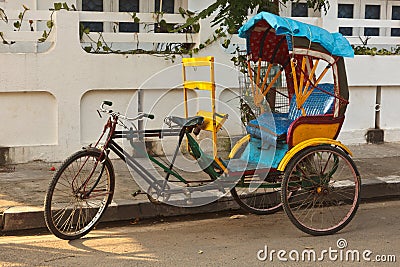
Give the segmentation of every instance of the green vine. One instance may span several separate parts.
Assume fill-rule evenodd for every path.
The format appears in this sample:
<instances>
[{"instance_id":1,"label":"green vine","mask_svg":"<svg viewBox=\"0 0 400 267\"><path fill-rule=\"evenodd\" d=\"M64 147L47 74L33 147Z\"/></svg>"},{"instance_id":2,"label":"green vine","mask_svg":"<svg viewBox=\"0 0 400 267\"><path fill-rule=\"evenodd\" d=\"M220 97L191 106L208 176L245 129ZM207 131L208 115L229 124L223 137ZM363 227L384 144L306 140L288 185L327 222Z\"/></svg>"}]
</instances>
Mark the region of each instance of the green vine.
<instances>
[{"instance_id":1,"label":"green vine","mask_svg":"<svg viewBox=\"0 0 400 267\"><path fill-rule=\"evenodd\" d=\"M360 36L359 38L362 44L363 45L352 45L355 55L373 55L371 56L380 55L400 55L400 44L395 47L391 47L390 50L389 50L385 48L378 49L377 47L370 47L366 45L371 37L367 37L363 40Z\"/></svg>"},{"instance_id":2,"label":"green vine","mask_svg":"<svg viewBox=\"0 0 400 267\"><path fill-rule=\"evenodd\" d=\"M151 54L151 55L163 57L167 60L174 62L176 55L185 55L183 54L191 55L195 52L198 52L199 49L194 50L194 43L165 43L157 44L157 47L153 50L144 50L139 48L139 40L138 40L136 49L124 51L113 49L105 40L101 32L97 39L93 39L90 34L92 30L81 22L80 27L80 39L83 40L83 36L86 36L90 43L82 49L89 53L100 53L105 54L109 53L128 54ZM163 17L165 12L159 12L157 11L153 13L154 23L145 23L144 28L157 33L188 33L186 34L198 33L200 29L200 25L198 22L184 27L180 24L174 24L168 23ZM195 13L179 7L179 12L183 18L186 18L186 22L190 20L190 19ZM135 13L129 13L131 16L134 23L140 23L140 20ZM116 33L116 28L114 25L113 29ZM149 29L151 25L155 26L151 29Z\"/></svg>"},{"instance_id":3,"label":"green vine","mask_svg":"<svg viewBox=\"0 0 400 267\"><path fill-rule=\"evenodd\" d=\"M18 18L20 20L15 21L13 25L16 30L16 31L20 31L20 30L22 26L22 22L24 17L26 13L29 9L27 6L23 5L22 5L24 9L24 11L19 13Z\"/></svg>"},{"instance_id":4,"label":"green vine","mask_svg":"<svg viewBox=\"0 0 400 267\"><path fill-rule=\"evenodd\" d=\"M20 12L18 16L18 20L17 21L13 23L14 29L16 31L20 31L20 30L22 26L22 22L26 13L29 9L27 6L23 5L24 11ZM9 41L5 40L3 32L0 32L0 38L2 39L2 43L7 45L11 45L15 43L14 41ZM0 9L0 17L4 22L8 23L8 19L3 9Z\"/></svg>"},{"instance_id":5,"label":"green vine","mask_svg":"<svg viewBox=\"0 0 400 267\"><path fill-rule=\"evenodd\" d=\"M7 40L5 40L3 32L0 32L0 38L2 39L2 43L7 45L8 44L9 44Z\"/></svg>"},{"instance_id":6,"label":"green vine","mask_svg":"<svg viewBox=\"0 0 400 267\"><path fill-rule=\"evenodd\" d=\"M239 28L247 19L249 12L256 12L267 11L278 15L280 5L284 5L288 2L299 2L299 0L248 0L244 1L240 0L216 0L215 2L203 10L186 22L182 27L186 27L201 20L211 16L211 15L215 15L211 22L211 27L218 26L227 28L227 33L231 34L235 34ZM307 0L306 2L308 7L317 10L324 10L325 14L329 8L329 1L325 0Z\"/></svg>"},{"instance_id":7,"label":"green vine","mask_svg":"<svg viewBox=\"0 0 400 267\"><path fill-rule=\"evenodd\" d=\"M352 45L355 55L369 55L373 56L377 55L381 56L388 55L400 55L400 45L398 45L395 47L391 47L390 50L389 50L385 48L378 49L377 47L359 46L356 46Z\"/></svg>"},{"instance_id":8,"label":"green vine","mask_svg":"<svg viewBox=\"0 0 400 267\"><path fill-rule=\"evenodd\" d=\"M79 31L80 39L85 35L89 41L89 45L82 48L89 53L100 53L105 54L109 53L130 54L149 54L163 57L167 60L175 61L176 55L187 55L192 56L219 40L221 40L221 46L227 49L231 44L230 36L237 32L239 26L243 24L247 18L248 11L255 12L266 11L277 13L279 5L285 5L288 1L295 2L299 0L250 0L246 1L232 0L217 0L198 14L180 7L179 14L185 19L185 23L179 24L173 24L169 23L163 18L164 12L153 12L155 23L149 23L145 24L145 29L151 25L155 26L150 30L159 33L184 33L191 34L200 32L200 19L204 19L215 14L211 22L211 26L219 26L209 38L195 47L193 43L166 43L158 44L154 50L144 50L139 48L139 39L136 49L124 51L113 49L112 44L108 44L101 32L96 39L92 38L90 28L81 23ZM367 40L362 40L362 45L356 46L352 45L356 55L400 55L400 47L399 45L389 50L384 48L368 47L367 43L369 39L367 36ZM72 4L70 8L66 2L56 2L51 10L50 18L46 23L47 28L38 40L39 44L46 41L54 28L54 23L53 16L55 12L60 10L75 11L78 9ZM329 2L325 0L307 0L308 7L318 10L327 10L329 7ZM14 31L20 31L23 24L25 13L30 10L27 6L23 5L23 10L18 16L18 20L13 23ZM243 56L235 56L231 59L234 64L238 66L244 63ZM11 45L16 42L5 40L3 32L0 32L0 38L3 44ZM8 19L3 9L0 8L0 19L8 24ZM133 23L140 23L140 19L135 12L130 13ZM31 31L34 31L33 21L29 19L28 23ZM116 23L113 28L114 32L117 32ZM236 45L236 53L238 48Z\"/></svg>"},{"instance_id":9,"label":"green vine","mask_svg":"<svg viewBox=\"0 0 400 267\"><path fill-rule=\"evenodd\" d=\"M2 8L0 8L0 20L5 21L3 22L8 23L8 19L7 16Z\"/></svg>"},{"instance_id":10,"label":"green vine","mask_svg":"<svg viewBox=\"0 0 400 267\"><path fill-rule=\"evenodd\" d=\"M38 40L39 44L45 42L48 38L54 27L54 22L53 18L54 12L58 11L63 9L68 11L71 10L71 9L65 1L64 3L54 3L54 8L50 9L52 11L50 15L50 19L46 22L47 30L44 30L42 35ZM26 5L22 5L22 6L24 10L18 14L18 20L13 23L14 29L14 31L20 31L22 27L24 19L26 12L30 10ZM0 19L4 21L6 23L8 23L8 19L3 9L0 8ZM2 43L4 44L11 45L15 43L14 41L9 41L5 40L3 32L0 32L0 38L2 39ZM33 20L29 20L28 23L29 23L29 27L31 31L34 31L33 24ZM76 10L75 6L73 4L72 6L72 10Z\"/></svg>"},{"instance_id":11,"label":"green vine","mask_svg":"<svg viewBox=\"0 0 400 267\"><path fill-rule=\"evenodd\" d=\"M76 9L74 5L72 3L71 8L70 8L66 2L62 3L55 3L53 4L54 8L53 9L49 9L52 11L50 17L50 21L49 19L46 23L46 25L48 29L48 33L45 29L43 32L42 37L38 39L39 43L42 43L46 41L52 31L54 27L54 23L53 16L55 12L61 10L65 10L69 11L72 10L76 11Z\"/></svg>"},{"instance_id":12,"label":"green vine","mask_svg":"<svg viewBox=\"0 0 400 267\"><path fill-rule=\"evenodd\" d=\"M108 45L103 36L99 33L97 40L90 37L90 29L82 24L80 24L80 38L86 35L90 41L89 45L83 48L86 52L93 53L113 53L132 54L141 53L158 55L162 55L167 59L175 60L175 54L192 56L223 37L222 46L227 49L231 42L228 36L236 32L238 28L247 18L248 10L253 11L257 10L259 11L266 10L277 13L279 4L283 4L289 1L299 1L297 0L251 0L247 1L231 0L218 0L196 15L193 11L186 10L180 7L179 12L186 21L182 24L169 24L163 17L164 12L155 12L154 32L188 33L188 34L200 32L200 25L199 20L207 17L216 12L217 14L212 21L212 26L220 25L209 38L197 47L190 43L180 44L174 43L158 44L155 50L147 51L138 48L134 50L124 51L116 50L112 49L112 45ZM46 24L48 29L43 31L42 37L37 41L42 42L47 40L54 27L53 16L54 12L62 9L69 10L77 10L73 4L71 9L66 2L62 3L54 3L50 19ZM317 9L326 9L327 0L307 0L308 6ZM21 13L20 20L16 22L14 26L19 30L21 27L24 14L29 8L24 7L24 12ZM132 13L132 19L134 23L139 23L140 19L136 16L136 13ZM4 38L3 34L0 33L0 37L4 43L8 43ZM30 21L31 31L33 22ZM146 23L145 28L150 25ZM116 32L116 27L114 26L114 32Z\"/></svg>"}]
</instances>

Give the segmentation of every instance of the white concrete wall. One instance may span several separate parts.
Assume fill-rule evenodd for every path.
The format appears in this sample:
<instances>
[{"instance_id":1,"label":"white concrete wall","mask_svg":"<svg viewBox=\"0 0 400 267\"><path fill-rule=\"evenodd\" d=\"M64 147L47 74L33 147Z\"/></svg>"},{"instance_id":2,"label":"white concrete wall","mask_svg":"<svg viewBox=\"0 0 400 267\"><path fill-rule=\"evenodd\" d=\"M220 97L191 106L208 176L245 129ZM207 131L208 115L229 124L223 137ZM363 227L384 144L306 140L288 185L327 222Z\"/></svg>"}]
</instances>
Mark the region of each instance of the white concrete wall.
<instances>
[{"instance_id":1,"label":"white concrete wall","mask_svg":"<svg viewBox=\"0 0 400 267\"><path fill-rule=\"evenodd\" d=\"M0 119L0 123L6 127L0 132L0 147L12 147L10 156L13 162L20 162L39 159L49 161L64 159L67 155L84 145L93 142L100 133L105 119L99 119L96 110L102 100L113 100L115 109L125 112L131 99L140 87L144 91L144 111L154 111L157 119L150 122L150 126L161 127L164 117L176 106L183 102L182 90L170 90L182 85L182 73L179 57L174 63L161 57L147 55L89 54L82 50L78 34L79 12L59 11L54 16L56 27L50 40L51 48L45 53L18 53L12 52L0 53L0 104L3 110ZM211 50L207 48L203 55L215 55L217 61L215 69L218 99L226 87L237 87L238 72L230 67L230 55L224 53L218 46ZM137 112L137 100L133 99L130 109ZM183 114L183 107L176 110L177 115ZM202 107L196 104L193 111ZM196 98L194 91L189 97ZM242 132L240 126L235 134ZM204 103L204 109L209 109ZM153 108L155 102L159 103ZM39 17L45 18L46 14Z\"/></svg>"},{"instance_id":2,"label":"white concrete wall","mask_svg":"<svg viewBox=\"0 0 400 267\"><path fill-rule=\"evenodd\" d=\"M102 100L113 100L115 109L123 112L128 108L132 114L137 111L137 91L143 89L143 110L156 114L156 120L148 122L150 127L162 127L163 118L172 111L177 115L183 115L182 96L179 88L182 82L180 62L179 58L173 63L163 58L149 55L88 54L82 49L78 34L79 17L89 15L78 12L69 12L59 11L55 15L56 28L47 43L48 51L37 53L19 53L12 51L0 54L0 106L2 110L0 121L2 128L0 132L0 147L10 147L11 161L20 162L38 159L49 161L60 161L83 145L93 142L100 132L104 120L97 117L96 109ZM365 142L365 134L368 128L375 127L375 98L377 86L381 86L382 93L381 114L381 126L385 131L387 141L400 141L400 123L397 117L400 112L400 78L397 69L400 64L400 56L358 56L346 60L347 73L350 87L350 103L340 138L347 144ZM213 55L217 61L216 68L217 98L220 102L218 107L219 111L229 113L230 117L226 124L231 134L239 134L242 130L238 115L238 99L232 100L237 92L238 84L238 74L230 62L231 55L217 43L201 51L201 55ZM41 33L37 32L16 33L10 32L5 36L34 42ZM203 21L201 33L194 37L197 43L208 38L212 32L207 21ZM196 100L191 111L192 115L197 109L209 109L206 103ZM37 14L31 13L27 17L31 16L36 20L47 20L49 12ZM162 41L164 37L145 35L149 42ZM202 92L191 92L190 98L195 99L202 96ZM110 36L117 42L119 36ZM121 36L125 41L129 36ZM10 6L13 1L5 3Z\"/></svg>"},{"instance_id":3,"label":"white concrete wall","mask_svg":"<svg viewBox=\"0 0 400 267\"><path fill-rule=\"evenodd\" d=\"M400 65L400 56L357 56L353 59L346 59L346 63L347 75L350 88L350 102L343 127L342 132L339 137L346 143L361 143L365 142L365 134L368 128L375 128L375 114L376 92L378 86L381 86L380 126L385 132L385 141L392 142L396 142L400 141L400 124L398 118L398 114L400 114L400 75L397 74L397 70Z\"/></svg>"}]
</instances>

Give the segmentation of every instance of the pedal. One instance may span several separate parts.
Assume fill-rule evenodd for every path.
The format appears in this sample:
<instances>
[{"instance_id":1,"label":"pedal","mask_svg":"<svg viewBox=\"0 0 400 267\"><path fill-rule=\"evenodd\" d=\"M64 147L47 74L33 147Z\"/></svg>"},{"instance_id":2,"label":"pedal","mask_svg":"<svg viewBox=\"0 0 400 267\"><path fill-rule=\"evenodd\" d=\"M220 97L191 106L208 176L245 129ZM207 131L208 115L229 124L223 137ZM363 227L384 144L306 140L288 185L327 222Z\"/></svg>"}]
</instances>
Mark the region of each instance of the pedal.
<instances>
[{"instance_id":1,"label":"pedal","mask_svg":"<svg viewBox=\"0 0 400 267\"><path fill-rule=\"evenodd\" d=\"M143 193L140 189L130 194L134 197L135 197L139 195L140 194L144 194L144 191Z\"/></svg>"}]
</instances>

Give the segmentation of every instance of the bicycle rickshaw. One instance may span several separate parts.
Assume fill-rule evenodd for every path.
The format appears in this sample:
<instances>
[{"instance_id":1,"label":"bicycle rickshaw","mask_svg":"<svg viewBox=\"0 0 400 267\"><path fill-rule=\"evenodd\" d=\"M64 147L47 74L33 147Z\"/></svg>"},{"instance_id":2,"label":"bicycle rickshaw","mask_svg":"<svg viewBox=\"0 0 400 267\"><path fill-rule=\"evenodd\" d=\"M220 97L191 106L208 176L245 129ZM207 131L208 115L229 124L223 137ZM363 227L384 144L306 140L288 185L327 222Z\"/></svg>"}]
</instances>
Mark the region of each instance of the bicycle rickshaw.
<instances>
[{"instance_id":1,"label":"bicycle rickshaw","mask_svg":"<svg viewBox=\"0 0 400 267\"><path fill-rule=\"evenodd\" d=\"M50 231L61 239L77 239L88 233L100 219L113 197L115 175L109 155L111 150L128 164L146 184L144 190L154 202L160 201L172 204L175 195L182 194L189 198L199 191L216 190L225 196L231 195L243 209L258 214L270 214L283 208L296 227L310 235L323 235L335 233L347 225L355 215L359 202L361 181L359 173L351 157L351 151L336 139L343 123L348 99L347 81L343 57L353 57L353 51L347 40L338 33L330 33L318 27L263 12L250 19L239 31L239 36L247 39L247 73L250 79L250 85L246 97L251 100L260 113L256 119L248 121L246 128L248 134L236 143L229 154L229 159L220 159L217 150L217 131L222 128L227 116L216 111L215 98L214 57L183 58L183 98L185 105L185 117L168 116L165 121L171 128L146 130L136 128L132 121L154 117L143 112L132 118L111 110L112 102L104 101L99 111L110 115L101 136L95 145L87 147L68 158L56 172L48 190L45 201L45 221ZM147 153L144 144L135 141L153 137L162 138L166 136L178 136L178 144L168 165ZM187 180L174 169L175 161L186 142L188 152L210 178L201 182ZM196 116L189 117L188 106L188 90L205 90L211 93L211 112L199 111ZM194 81L186 79L186 67L210 67L210 81ZM212 155L205 153L194 138L201 131L208 131L212 134L213 146ZM139 155L148 159L159 168L158 173L165 173L161 180L138 159ZM133 149L130 154L114 139L128 140ZM118 125L122 126L122 130L117 129ZM176 186L177 182L184 186Z\"/></svg>"}]
</instances>

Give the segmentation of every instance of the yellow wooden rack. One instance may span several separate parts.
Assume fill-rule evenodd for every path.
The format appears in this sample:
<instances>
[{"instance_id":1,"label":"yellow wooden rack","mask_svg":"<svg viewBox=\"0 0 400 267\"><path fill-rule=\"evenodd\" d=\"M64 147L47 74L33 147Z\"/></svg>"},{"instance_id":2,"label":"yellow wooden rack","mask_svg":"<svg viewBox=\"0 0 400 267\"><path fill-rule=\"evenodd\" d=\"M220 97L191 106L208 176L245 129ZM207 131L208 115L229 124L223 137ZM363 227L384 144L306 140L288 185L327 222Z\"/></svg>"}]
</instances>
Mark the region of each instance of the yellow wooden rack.
<instances>
[{"instance_id":1,"label":"yellow wooden rack","mask_svg":"<svg viewBox=\"0 0 400 267\"><path fill-rule=\"evenodd\" d=\"M202 110L198 111L196 115L204 117L204 121L202 129L212 132L213 148L213 157L217 164L223 169L226 169L218 157L217 142L217 131L220 130L223 124L227 118L227 114L218 114L216 111L216 106L215 102L216 94L215 78L214 69L214 57L208 56L209 57L187 58L183 58L182 61L183 90L184 90L184 101L185 115L186 119L189 116L188 111L188 90L203 90L210 91L211 103L211 112L206 111ZM210 81L201 81L187 80L186 67L209 67Z\"/></svg>"}]
</instances>

